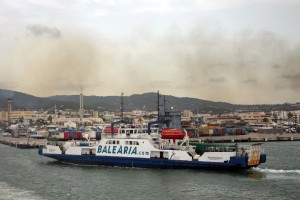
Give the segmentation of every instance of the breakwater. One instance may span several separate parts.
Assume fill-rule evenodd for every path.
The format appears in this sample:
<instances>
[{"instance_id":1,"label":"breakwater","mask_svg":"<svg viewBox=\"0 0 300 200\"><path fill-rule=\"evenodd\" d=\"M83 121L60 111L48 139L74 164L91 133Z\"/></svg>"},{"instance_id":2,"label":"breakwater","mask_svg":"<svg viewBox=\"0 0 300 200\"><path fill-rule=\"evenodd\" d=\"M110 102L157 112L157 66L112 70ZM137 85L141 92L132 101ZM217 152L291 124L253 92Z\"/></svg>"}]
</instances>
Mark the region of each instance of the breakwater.
<instances>
[{"instance_id":1,"label":"breakwater","mask_svg":"<svg viewBox=\"0 0 300 200\"><path fill-rule=\"evenodd\" d=\"M248 133L250 134L242 135L236 135L214 136L208 136L204 137L190 138L190 142L191 141L210 143L215 143L246 142L261 142L284 141L300 141L300 134L298 133L293 133L271 134L250 133ZM17 138L0 136L0 143L19 148L25 149L34 148L38 148L42 146L46 145L47 141L46 139L40 139L21 137Z\"/></svg>"},{"instance_id":2,"label":"breakwater","mask_svg":"<svg viewBox=\"0 0 300 200\"><path fill-rule=\"evenodd\" d=\"M0 143L11 146L18 148L25 149L34 148L38 148L46 144L47 142L47 140L45 139L38 139L22 137L16 138L12 137L8 137L0 136Z\"/></svg>"},{"instance_id":3,"label":"breakwater","mask_svg":"<svg viewBox=\"0 0 300 200\"><path fill-rule=\"evenodd\" d=\"M282 141L300 141L300 134L298 133L280 133L274 134L276 133L271 134L251 133L244 135L234 135L214 136L208 136L204 137L190 138L190 141L195 141L211 143L215 143L232 142L263 142Z\"/></svg>"}]
</instances>

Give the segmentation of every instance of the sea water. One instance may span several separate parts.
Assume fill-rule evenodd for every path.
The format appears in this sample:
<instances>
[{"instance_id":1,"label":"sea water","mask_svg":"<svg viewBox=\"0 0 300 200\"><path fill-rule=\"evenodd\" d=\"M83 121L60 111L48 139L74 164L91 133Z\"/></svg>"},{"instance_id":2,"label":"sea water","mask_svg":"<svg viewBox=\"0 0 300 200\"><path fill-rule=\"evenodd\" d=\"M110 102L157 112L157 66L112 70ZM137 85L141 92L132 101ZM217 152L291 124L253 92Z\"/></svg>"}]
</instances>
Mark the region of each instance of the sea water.
<instances>
[{"instance_id":1,"label":"sea water","mask_svg":"<svg viewBox=\"0 0 300 200\"><path fill-rule=\"evenodd\" d=\"M109 200L120 199L124 200L128 199L133 200L162 199L167 200L172 199L176 200L181 199L279 199L300 199L300 142L268 142L263 144L267 157L267 162L256 168L248 170L230 172L226 171L196 170L149 169L95 166L83 166L61 163L49 158L39 156L36 149L26 149L24 150L0 144L0 200L21 199L46 200L71 199L81 200L94 199L105 199Z\"/></svg>"}]
</instances>

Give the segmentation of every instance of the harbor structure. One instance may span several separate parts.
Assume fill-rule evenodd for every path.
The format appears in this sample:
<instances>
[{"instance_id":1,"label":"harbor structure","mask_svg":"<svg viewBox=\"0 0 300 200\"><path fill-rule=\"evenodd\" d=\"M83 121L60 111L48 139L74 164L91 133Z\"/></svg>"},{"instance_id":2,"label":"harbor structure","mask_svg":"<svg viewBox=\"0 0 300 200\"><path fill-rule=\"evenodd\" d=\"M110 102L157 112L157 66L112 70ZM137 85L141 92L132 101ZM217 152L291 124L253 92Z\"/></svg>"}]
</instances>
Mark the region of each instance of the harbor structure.
<instances>
[{"instance_id":1,"label":"harbor structure","mask_svg":"<svg viewBox=\"0 0 300 200\"><path fill-rule=\"evenodd\" d=\"M81 91L80 96L80 108L79 109L80 121L82 121L83 116L84 112L83 105L83 94Z\"/></svg>"},{"instance_id":2,"label":"harbor structure","mask_svg":"<svg viewBox=\"0 0 300 200\"><path fill-rule=\"evenodd\" d=\"M10 123L10 116L12 108L12 99L10 98L9 97L7 101L8 107L8 118L7 122L8 120L8 126Z\"/></svg>"},{"instance_id":3,"label":"harbor structure","mask_svg":"<svg viewBox=\"0 0 300 200\"><path fill-rule=\"evenodd\" d=\"M7 121L8 125L10 125L13 121L21 119L25 120L28 119L32 119L33 113L33 111L15 110L12 109L12 106L13 102L12 98L8 98L7 101L7 111L0 111L0 121Z\"/></svg>"}]
</instances>

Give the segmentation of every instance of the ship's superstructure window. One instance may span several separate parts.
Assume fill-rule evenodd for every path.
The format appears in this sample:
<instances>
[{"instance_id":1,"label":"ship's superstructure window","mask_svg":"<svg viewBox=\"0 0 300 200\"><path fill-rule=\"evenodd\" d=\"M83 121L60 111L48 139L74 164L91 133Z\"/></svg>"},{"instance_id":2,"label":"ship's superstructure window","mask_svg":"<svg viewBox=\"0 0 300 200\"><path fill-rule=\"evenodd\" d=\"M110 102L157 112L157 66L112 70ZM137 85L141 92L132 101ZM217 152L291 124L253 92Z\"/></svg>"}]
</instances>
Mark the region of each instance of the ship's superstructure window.
<instances>
[{"instance_id":1,"label":"ship's superstructure window","mask_svg":"<svg viewBox=\"0 0 300 200\"><path fill-rule=\"evenodd\" d=\"M135 141L125 141L125 145L139 145L139 142Z\"/></svg>"},{"instance_id":2,"label":"ship's superstructure window","mask_svg":"<svg viewBox=\"0 0 300 200\"><path fill-rule=\"evenodd\" d=\"M108 144L118 144L116 145L120 144L120 141L118 140L109 140L105 143Z\"/></svg>"}]
</instances>

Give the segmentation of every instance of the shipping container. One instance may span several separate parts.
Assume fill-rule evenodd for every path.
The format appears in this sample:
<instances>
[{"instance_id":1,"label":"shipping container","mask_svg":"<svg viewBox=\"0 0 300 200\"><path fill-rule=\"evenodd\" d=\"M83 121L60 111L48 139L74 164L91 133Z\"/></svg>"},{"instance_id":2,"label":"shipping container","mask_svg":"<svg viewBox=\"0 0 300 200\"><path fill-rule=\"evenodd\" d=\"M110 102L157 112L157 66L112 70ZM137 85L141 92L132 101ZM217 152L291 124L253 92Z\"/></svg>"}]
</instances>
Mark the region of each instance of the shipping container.
<instances>
[{"instance_id":1,"label":"shipping container","mask_svg":"<svg viewBox=\"0 0 300 200\"><path fill-rule=\"evenodd\" d=\"M208 136L209 132L209 129L207 128L203 128L201 131L202 134L207 134Z\"/></svg>"},{"instance_id":2,"label":"shipping container","mask_svg":"<svg viewBox=\"0 0 300 200\"><path fill-rule=\"evenodd\" d=\"M228 134L231 135L236 135L236 129L234 128L228 128Z\"/></svg>"},{"instance_id":3,"label":"shipping container","mask_svg":"<svg viewBox=\"0 0 300 200\"><path fill-rule=\"evenodd\" d=\"M104 132L106 135L111 134L112 130L111 132L111 126L107 126L106 128L105 126ZM118 127L114 127L114 134L116 135L118 132L119 128Z\"/></svg>"},{"instance_id":4,"label":"shipping container","mask_svg":"<svg viewBox=\"0 0 300 200\"><path fill-rule=\"evenodd\" d=\"M191 122L189 121L181 121L181 126L183 127L187 127L191 126Z\"/></svg>"},{"instance_id":5,"label":"shipping container","mask_svg":"<svg viewBox=\"0 0 300 200\"><path fill-rule=\"evenodd\" d=\"M82 139L82 132L80 131L76 131L74 134L74 139Z\"/></svg>"},{"instance_id":6,"label":"shipping container","mask_svg":"<svg viewBox=\"0 0 300 200\"><path fill-rule=\"evenodd\" d=\"M69 135L70 139L74 139L74 134L75 134L74 130L69 130Z\"/></svg>"},{"instance_id":7,"label":"shipping container","mask_svg":"<svg viewBox=\"0 0 300 200\"><path fill-rule=\"evenodd\" d=\"M236 128L236 135L241 135L242 133L242 129L240 128Z\"/></svg>"},{"instance_id":8,"label":"shipping container","mask_svg":"<svg viewBox=\"0 0 300 200\"><path fill-rule=\"evenodd\" d=\"M218 128L213 128L213 135L217 136L218 134Z\"/></svg>"},{"instance_id":9,"label":"shipping container","mask_svg":"<svg viewBox=\"0 0 300 200\"><path fill-rule=\"evenodd\" d=\"M69 140L67 139L71 139L70 138L69 132L64 132L64 139Z\"/></svg>"},{"instance_id":10,"label":"shipping container","mask_svg":"<svg viewBox=\"0 0 300 200\"><path fill-rule=\"evenodd\" d=\"M224 129L220 128L218 130L218 135L223 135L223 130Z\"/></svg>"}]
</instances>

